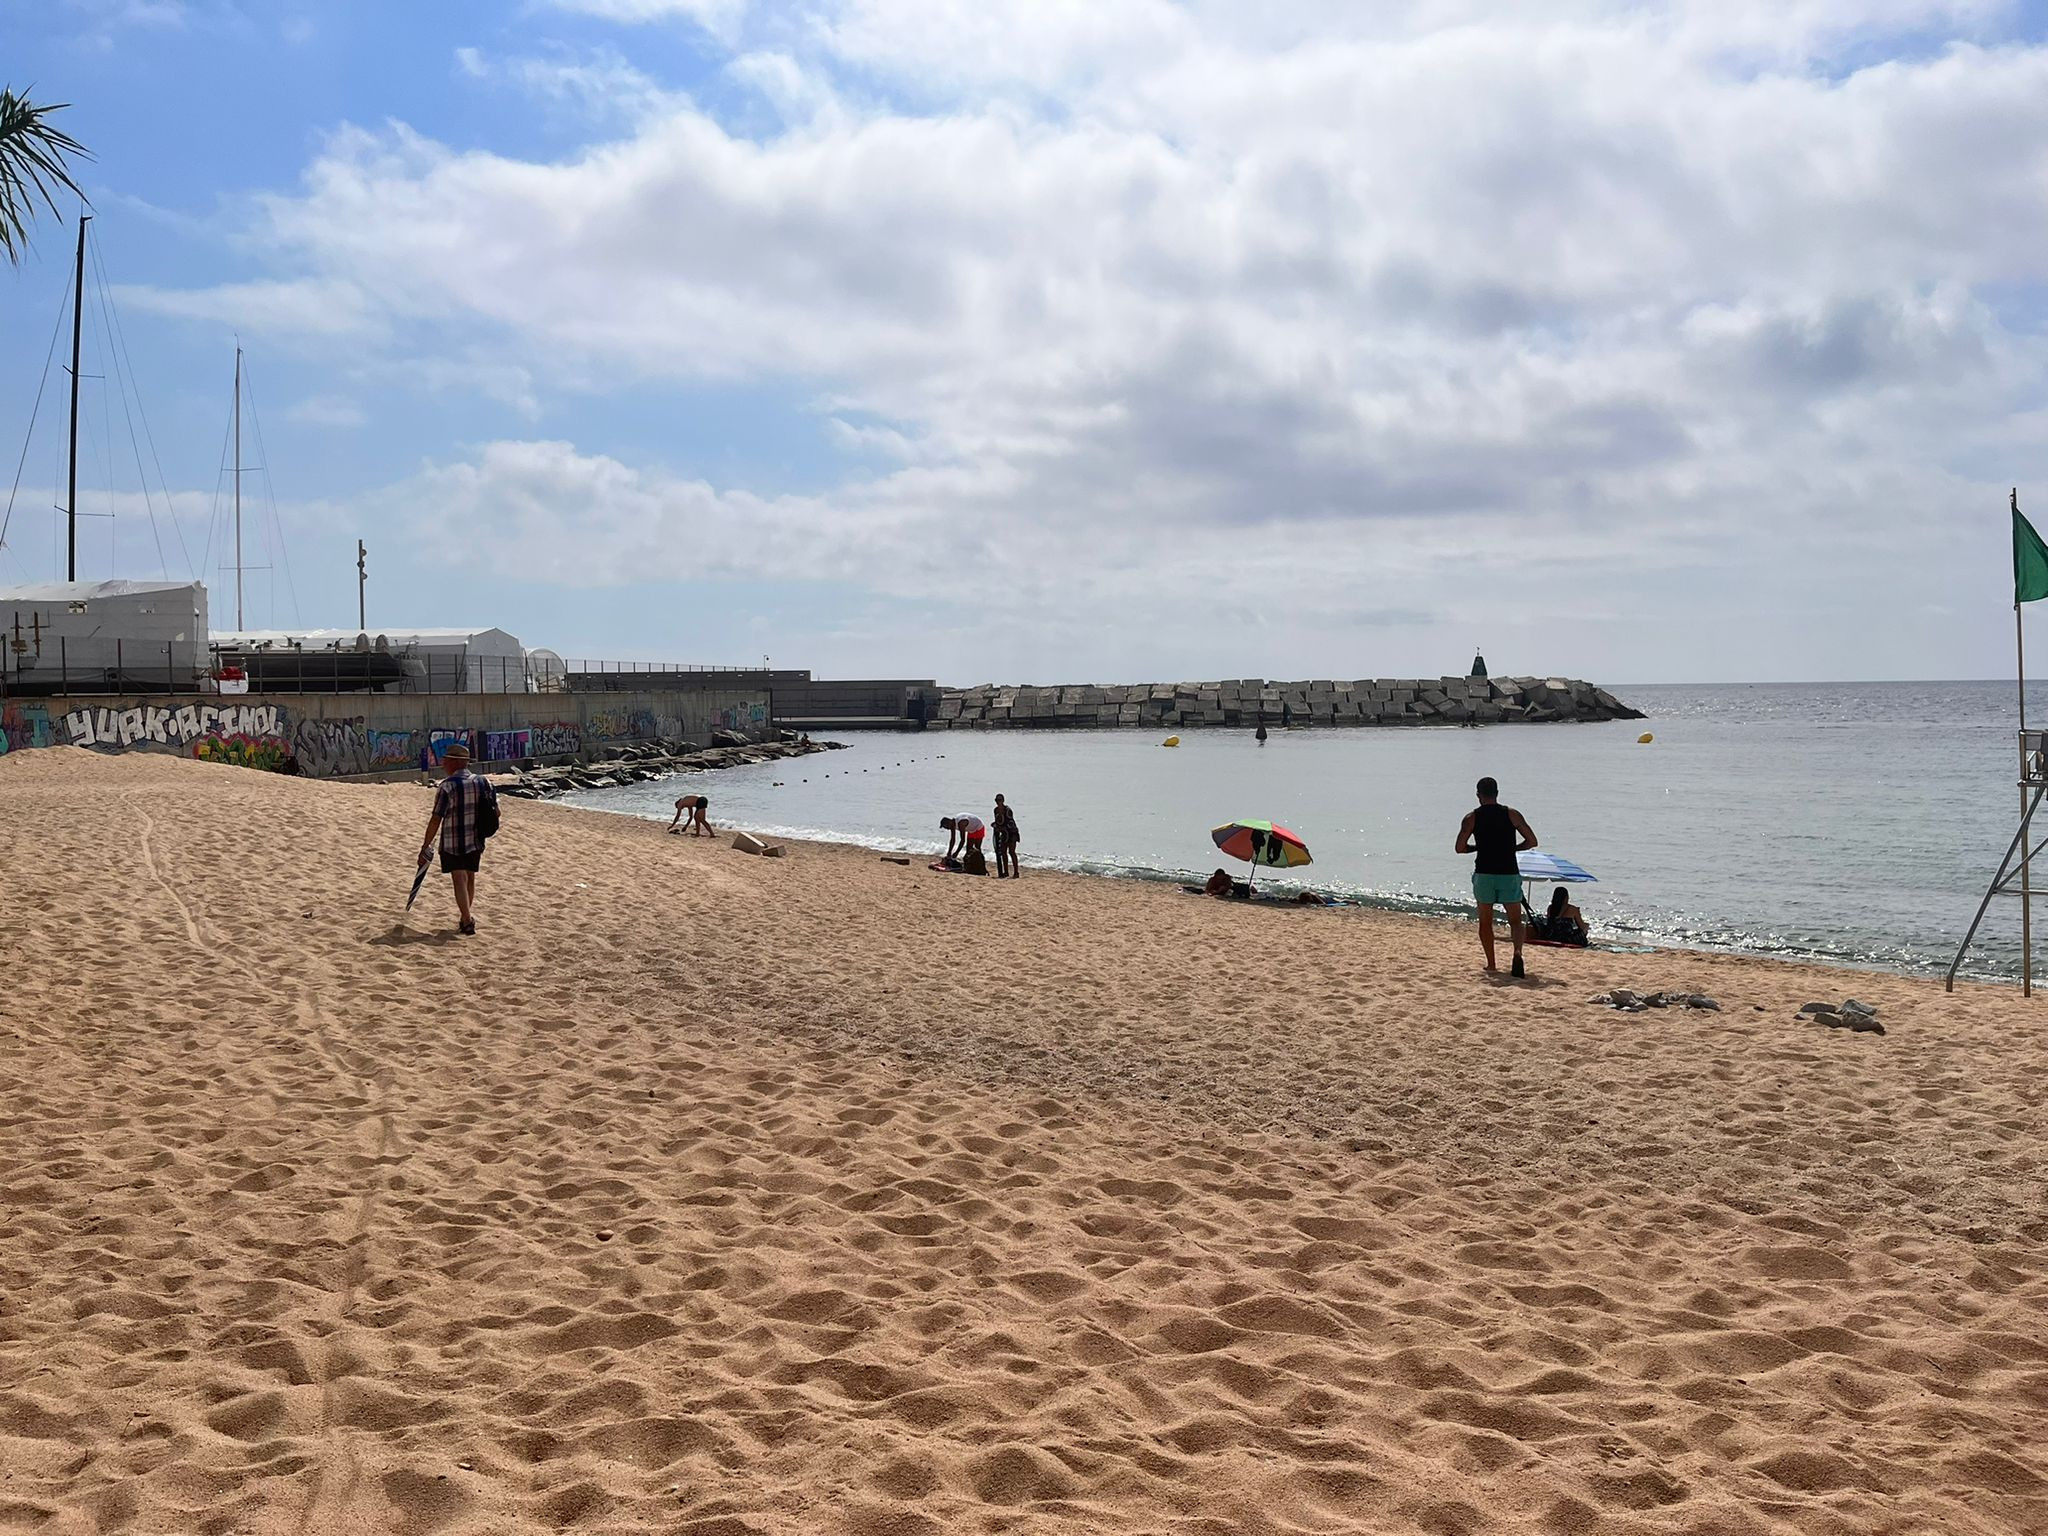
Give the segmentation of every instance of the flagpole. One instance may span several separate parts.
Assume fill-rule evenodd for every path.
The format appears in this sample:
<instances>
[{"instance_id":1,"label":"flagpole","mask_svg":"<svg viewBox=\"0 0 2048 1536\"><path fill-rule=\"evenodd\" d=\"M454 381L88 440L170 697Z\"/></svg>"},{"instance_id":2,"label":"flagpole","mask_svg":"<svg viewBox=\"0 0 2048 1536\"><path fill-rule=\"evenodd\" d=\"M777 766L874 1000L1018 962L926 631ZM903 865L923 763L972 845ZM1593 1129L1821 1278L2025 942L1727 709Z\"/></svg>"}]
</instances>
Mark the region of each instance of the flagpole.
<instances>
[{"instance_id":1,"label":"flagpole","mask_svg":"<svg viewBox=\"0 0 2048 1536\"><path fill-rule=\"evenodd\" d=\"M2031 997L2031 929L2030 846L2021 849L2022 949L2023 997ZM2027 763L2025 747L2025 686L2022 605L2016 604L2015 609L2020 701L2020 790L2021 812L2025 816Z\"/></svg>"},{"instance_id":2,"label":"flagpole","mask_svg":"<svg viewBox=\"0 0 2048 1536\"><path fill-rule=\"evenodd\" d=\"M2017 600L2016 589L2015 615L2016 631L2016 657L2019 691L2020 801L2023 823L2027 811L2026 699L2025 690L2023 604ZM2022 953L2023 997L2031 998L2031 909L2030 866L2031 836L2023 838L2021 850ZM2015 486L2011 494L2011 510L2018 517L2017 491Z\"/></svg>"}]
</instances>

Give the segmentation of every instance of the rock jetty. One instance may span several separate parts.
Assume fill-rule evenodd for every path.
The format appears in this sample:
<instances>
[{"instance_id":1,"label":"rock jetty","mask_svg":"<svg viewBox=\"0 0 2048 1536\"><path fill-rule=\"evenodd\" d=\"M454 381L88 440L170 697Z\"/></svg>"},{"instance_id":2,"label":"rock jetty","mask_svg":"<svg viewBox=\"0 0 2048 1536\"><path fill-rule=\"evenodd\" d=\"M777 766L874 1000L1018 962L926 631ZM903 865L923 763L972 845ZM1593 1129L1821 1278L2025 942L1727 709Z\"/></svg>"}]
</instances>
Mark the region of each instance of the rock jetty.
<instances>
[{"instance_id":1,"label":"rock jetty","mask_svg":"<svg viewBox=\"0 0 2048 1536\"><path fill-rule=\"evenodd\" d=\"M1275 682L1258 679L1138 685L980 686L943 692L931 729L1100 727L1401 726L1535 722L1633 720L1645 717L1606 691L1579 679L1443 677L1432 679L1376 679Z\"/></svg>"},{"instance_id":2,"label":"rock jetty","mask_svg":"<svg viewBox=\"0 0 2048 1536\"><path fill-rule=\"evenodd\" d=\"M804 742L792 737L776 741L750 742L734 733L719 732L709 748L682 741L653 740L609 750L603 760L519 769L487 776L500 793L519 798L540 799L574 790L604 788L661 778L676 774L706 771L843 749L845 743L820 741Z\"/></svg>"}]
</instances>

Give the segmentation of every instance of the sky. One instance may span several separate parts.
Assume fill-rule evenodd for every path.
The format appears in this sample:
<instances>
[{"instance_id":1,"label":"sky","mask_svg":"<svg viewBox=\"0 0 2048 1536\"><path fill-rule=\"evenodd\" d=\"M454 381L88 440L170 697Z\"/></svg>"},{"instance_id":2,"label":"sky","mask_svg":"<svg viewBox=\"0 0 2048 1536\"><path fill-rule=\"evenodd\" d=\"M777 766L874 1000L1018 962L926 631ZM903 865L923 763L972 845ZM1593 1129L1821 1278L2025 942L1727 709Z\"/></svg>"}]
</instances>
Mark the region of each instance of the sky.
<instances>
[{"instance_id":1,"label":"sky","mask_svg":"<svg viewBox=\"0 0 2048 1536\"><path fill-rule=\"evenodd\" d=\"M1039 682L1440 675L1484 652L1495 674L1565 673L1606 683L2011 676L2010 489L2048 523L2048 1L1619 0L795 0L0 0L0 81L67 108L94 217L81 374L80 576L205 576L216 628L232 627L236 591L225 477L235 346L245 349L244 623L354 625L357 538L369 546L368 626L495 625L570 657L809 667L817 676ZM70 207L0 279L0 471L21 455L0 582L61 577Z\"/></svg>"}]
</instances>

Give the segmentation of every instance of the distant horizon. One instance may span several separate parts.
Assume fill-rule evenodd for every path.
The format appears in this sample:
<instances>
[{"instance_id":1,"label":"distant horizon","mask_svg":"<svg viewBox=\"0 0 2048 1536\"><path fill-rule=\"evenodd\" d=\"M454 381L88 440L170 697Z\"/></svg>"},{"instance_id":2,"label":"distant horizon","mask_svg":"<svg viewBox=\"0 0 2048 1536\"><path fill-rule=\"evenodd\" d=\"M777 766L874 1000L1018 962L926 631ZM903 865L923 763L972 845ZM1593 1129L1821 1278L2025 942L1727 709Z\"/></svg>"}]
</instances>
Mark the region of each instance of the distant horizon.
<instances>
[{"instance_id":1,"label":"distant horizon","mask_svg":"<svg viewBox=\"0 0 2048 1536\"><path fill-rule=\"evenodd\" d=\"M1610 691L1626 688L1657 687L1802 687L1955 684L2016 686L2016 679L1973 678L1762 679L1758 680L1619 682L1558 671L1534 672L1499 672L1489 669L1488 677L1558 677L1587 682ZM1153 678L1067 678L1020 682L1004 679L980 679L973 683L958 684L937 680L942 688L1104 686L1201 682L1254 677L1258 673L1219 674L1216 678L1183 674ZM1425 681L1468 674L1441 673L1378 673L1381 678L1413 676ZM1300 681L1346 680L1334 673L1304 674ZM812 668L813 677L820 681L856 680L824 675ZM2029 687L2038 682L2048 687L2048 676L2029 676ZM1266 677L1265 682L1298 680Z\"/></svg>"},{"instance_id":2,"label":"distant horizon","mask_svg":"<svg viewBox=\"0 0 2048 1536\"><path fill-rule=\"evenodd\" d=\"M1796 687L1921 685L1936 684L1997 685L2016 687L2017 679L1928 677L1917 678L1773 679L1705 682L1697 681L1604 683L1600 685L1608 688L1635 687ZM2029 677L2030 685L2037 681L2048 683L2048 677Z\"/></svg>"}]
</instances>

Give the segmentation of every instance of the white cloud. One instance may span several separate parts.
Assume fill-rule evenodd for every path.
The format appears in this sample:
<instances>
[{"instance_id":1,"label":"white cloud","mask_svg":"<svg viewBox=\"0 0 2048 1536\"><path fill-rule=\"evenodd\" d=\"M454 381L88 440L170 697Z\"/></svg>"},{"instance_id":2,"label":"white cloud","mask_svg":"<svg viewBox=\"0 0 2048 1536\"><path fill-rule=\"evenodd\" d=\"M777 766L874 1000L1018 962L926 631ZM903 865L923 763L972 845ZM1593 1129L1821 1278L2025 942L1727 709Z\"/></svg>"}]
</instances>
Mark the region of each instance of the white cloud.
<instances>
[{"instance_id":1,"label":"white cloud","mask_svg":"<svg viewBox=\"0 0 2048 1536\"><path fill-rule=\"evenodd\" d=\"M336 134L294 194L267 199L255 234L279 263L279 281L150 301L205 314L267 298L278 322L396 337L428 323L546 379L793 381L816 395L835 441L861 465L833 492L792 501L548 443L504 443L427 469L413 490L510 515L521 562L558 559L570 580L603 584L691 570L684 549L731 573L817 575L900 595L998 565L1008 622L1104 609L1170 629L1205 592L1283 590L1298 625L1369 627L1357 614L1461 614L1473 571L1500 585L1538 574L1589 611L1669 613L1688 585L1771 624L1787 590L1852 529L1885 599L1949 598L1975 553L1929 535L1993 474L2048 458L2032 406L2048 373L2037 333L2002 307L2048 288L2048 49L1997 43L2002 8L1969 0L1488 7L1465 0L1249 8L1158 0L844 0L766 44L734 41L731 78L761 90L787 127L755 139L693 102L666 96L614 137L554 163L448 148L398 127ZM581 0L618 21L717 13L728 37L754 23L736 7ZM590 61L543 62L525 87L582 92ZM1911 41L1910 58L1849 66ZM467 57L484 74L529 67Z\"/></svg>"},{"instance_id":2,"label":"white cloud","mask_svg":"<svg viewBox=\"0 0 2048 1536\"><path fill-rule=\"evenodd\" d=\"M375 332L378 320L376 305L347 281L313 278L232 283L201 290L178 290L149 285L115 285L113 291L119 303L155 313L253 330L328 336Z\"/></svg>"},{"instance_id":3,"label":"white cloud","mask_svg":"<svg viewBox=\"0 0 2048 1536\"><path fill-rule=\"evenodd\" d=\"M67 9L80 15L96 26L108 30L125 27L178 28L187 24L192 18L194 7L186 0L66 0Z\"/></svg>"},{"instance_id":4,"label":"white cloud","mask_svg":"<svg viewBox=\"0 0 2048 1536\"><path fill-rule=\"evenodd\" d=\"M297 402L287 413L288 419L301 424L350 430L368 423L368 415L357 401L341 395L323 394L308 397Z\"/></svg>"},{"instance_id":5,"label":"white cloud","mask_svg":"<svg viewBox=\"0 0 2048 1536\"><path fill-rule=\"evenodd\" d=\"M473 47L461 47L455 51L455 68L461 78L511 87L560 110L596 123L632 125L678 105L679 100L613 50L601 50L584 54L558 53L542 56L494 56Z\"/></svg>"},{"instance_id":6,"label":"white cloud","mask_svg":"<svg viewBox=\"0 0 2048 1536\"><path fill-rule=\"evenodd\" d=\"M716 37L730 37L739 27L749 8L748 0L542 0L555 10L579 13L618 23L642 25L675 20L688 21Z\"/></svg>"}]
</instances>

